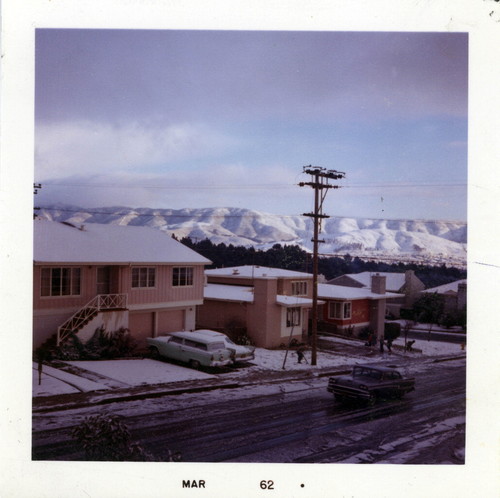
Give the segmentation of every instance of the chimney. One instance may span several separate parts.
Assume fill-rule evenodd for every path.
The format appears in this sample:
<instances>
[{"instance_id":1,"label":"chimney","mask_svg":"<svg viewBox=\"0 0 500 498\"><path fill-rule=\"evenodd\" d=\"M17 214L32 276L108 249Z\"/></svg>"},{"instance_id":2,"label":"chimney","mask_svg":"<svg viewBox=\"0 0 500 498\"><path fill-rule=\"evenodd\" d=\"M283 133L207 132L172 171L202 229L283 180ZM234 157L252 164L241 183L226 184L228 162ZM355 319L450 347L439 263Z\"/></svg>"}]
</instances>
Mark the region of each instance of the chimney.
<instances>
[{"instance_id":1,"label":"chimney","mask_svg":"<svg viewBox=\"0 0 500 498\"><path fill-rule=\"evenodd\" d=\"M371 290L373 293L380 294L385 294L386 290L386 277L382 276L377 273L377 274L371 276Z\"/></svg>"}]
</instances>

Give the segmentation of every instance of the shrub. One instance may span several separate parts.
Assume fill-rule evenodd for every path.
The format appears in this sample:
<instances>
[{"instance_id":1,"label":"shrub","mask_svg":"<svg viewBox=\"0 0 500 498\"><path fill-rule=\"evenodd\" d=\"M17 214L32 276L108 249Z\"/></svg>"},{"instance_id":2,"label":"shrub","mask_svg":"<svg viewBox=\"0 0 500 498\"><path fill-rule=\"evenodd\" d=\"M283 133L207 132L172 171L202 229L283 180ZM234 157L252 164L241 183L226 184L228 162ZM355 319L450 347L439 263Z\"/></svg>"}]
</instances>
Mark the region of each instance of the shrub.
<instances>
[{"instance_id":1,"label":"shrub","mask_svg":"<svg viewBox=\"0 0 500 498\"><path fill-rule=\"evenodd\" d=\"M72 334L68 340L54 350L53 355L56 358L62 360L90 360L109 359L132 356L137 346L136 342L132 337L128 329L122 328L116 331L110 332L105 331L101 326L95 332L91 339L84 344L80 340L76 334Z\"/></svg>"},{"instance_id":2,"label":"shrub","mask_svg":"<svg viewBox=\"0 0 500 498\"><path fill-rule=\"evenodd\" d=\"M154 459L137 443L131 441L130 431L118 416L102 414L100 415L88 417L78 426L73 429L72 434L73 437L85 452L85 460L94 461L150 461Z\"/></svg>"},{"instance_id":3,"label":"shrub","mask_svg":"<svg viewBox=\"0 0 500 498\"><path fill-rule=\"evenodd\" d=\"M385 323L384 332L384 339L392 341L399 337L401 332L401 327L400 323L396 322L388 322L390 323Z\"/></svg>"}]
</instances>

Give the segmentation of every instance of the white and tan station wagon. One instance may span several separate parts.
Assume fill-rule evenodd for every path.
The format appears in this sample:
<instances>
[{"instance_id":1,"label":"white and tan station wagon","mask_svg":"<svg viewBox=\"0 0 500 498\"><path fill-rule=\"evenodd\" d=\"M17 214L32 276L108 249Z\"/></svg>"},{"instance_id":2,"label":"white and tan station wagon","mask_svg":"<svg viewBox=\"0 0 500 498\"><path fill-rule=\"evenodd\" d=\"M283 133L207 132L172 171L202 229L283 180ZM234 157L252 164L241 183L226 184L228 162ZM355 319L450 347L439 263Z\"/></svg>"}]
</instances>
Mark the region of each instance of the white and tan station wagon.
<instances>
[{"instance_id":1,"label":"white and tan station wagon","mask_svg":"<svg viewBox=\"0 0 500 498\"><path fill-rule=\"evenodd\" d=\"M149 349L153 356L161 356L165 358L170 359L189 364L192 368L209 367L219 367L230 365L233 361L233 352L226 347L223 340L194 332L181 331L179 332L172 332L167 335L154 338L147 338Z\"/></svg>"}]
</instances>

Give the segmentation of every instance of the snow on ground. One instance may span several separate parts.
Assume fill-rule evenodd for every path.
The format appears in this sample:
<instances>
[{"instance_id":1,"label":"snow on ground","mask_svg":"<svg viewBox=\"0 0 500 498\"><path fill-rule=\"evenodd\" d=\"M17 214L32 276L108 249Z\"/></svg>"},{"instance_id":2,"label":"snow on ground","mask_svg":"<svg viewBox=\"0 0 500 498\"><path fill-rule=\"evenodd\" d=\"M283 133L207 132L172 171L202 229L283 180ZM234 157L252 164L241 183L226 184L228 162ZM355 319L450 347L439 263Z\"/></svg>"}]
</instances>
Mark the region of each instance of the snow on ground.
<instances>
[{"instance_id":1,"label":"snow on ground","mask_svg":"<svg viewBox=\"0 0 500 498\"><path fill-rule=\"evenodd\" d=\"M201 371L183 367L169 363L150 359L124 359L120 360L98 361L69 361L68 364L105 376L131 386L136 386L148 384L155 384L189 380L214 378L214 376Z\"/></svg>"},{"instance_id":2,"label":"snow on ground","mask_svg":"<svg viewBox=\"0 0 500 498\"><path fill-rule=\"evenodd\" d=\"M148 359L123 359L103 361L69 361L68 364L93 373L103 377L100 381L91 380L44 365L41 385L38 385L38 375L36 363L33 366L33 396L42 396L112 389L117 382L131 386L149 385L182 381L211 379L219 377L215 372L211 374L167 362ZM375 346L371 353L361 342L337 337L322 337L322 340L327 340L340 346L344 344L359 348L360 355L356 356L351 353L317 351L317 366L311 366L311 351L305 351L306 362L298 364L296 352L292 351L256 348L254 360L246 367L236 369L232 372L223 374L223 380L242 380L250 374L272 371L307 371L314 372L324 368L349 367L355 364L388 360L388 353L380 354ZM435 341L417 340L413 346L417 351L406 353L395 347L393 356L402 355L434 356L445 355L453 355L463 353L461 345ZM394 342L395 346L404 346L404 338L399 338Z\"/></svg>"},{"instance_id":3,"label":"snow on ground","mask_svg":"<svg viewBox=\"0 0 500 498\"><path fill-rule=\"evenodd\" d=\"M38 382L39 377L37 364L33 362L33 396L40 396L58 394L66 394L70 393L94 391L108 388L106 385L92 381L80 376L74 375L46 365L43 366L42 376L40 386Z\"/></svg>"}]
</instances>

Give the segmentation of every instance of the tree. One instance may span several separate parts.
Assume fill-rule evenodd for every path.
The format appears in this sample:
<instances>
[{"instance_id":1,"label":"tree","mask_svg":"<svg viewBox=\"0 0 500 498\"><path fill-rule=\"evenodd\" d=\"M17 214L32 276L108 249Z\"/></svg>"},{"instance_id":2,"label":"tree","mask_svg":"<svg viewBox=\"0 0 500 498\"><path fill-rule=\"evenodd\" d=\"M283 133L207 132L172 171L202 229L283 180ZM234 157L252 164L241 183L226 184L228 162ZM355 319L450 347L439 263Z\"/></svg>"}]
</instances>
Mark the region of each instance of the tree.
<instances>
[{"instance_id":1,"label":"tree","mask_svg":"<svg viewBox=\"0 0 500 498\"><path fill-rule=\"evenodd\" d=\"M428 339L429 341L433 325L439 323L444 311L444 299L442 295L435 293L424 293L415 303L413 307L415 319L420 322L429 324L428 335Z\"/></svg>"}]
</instances>

